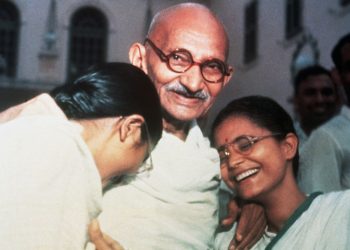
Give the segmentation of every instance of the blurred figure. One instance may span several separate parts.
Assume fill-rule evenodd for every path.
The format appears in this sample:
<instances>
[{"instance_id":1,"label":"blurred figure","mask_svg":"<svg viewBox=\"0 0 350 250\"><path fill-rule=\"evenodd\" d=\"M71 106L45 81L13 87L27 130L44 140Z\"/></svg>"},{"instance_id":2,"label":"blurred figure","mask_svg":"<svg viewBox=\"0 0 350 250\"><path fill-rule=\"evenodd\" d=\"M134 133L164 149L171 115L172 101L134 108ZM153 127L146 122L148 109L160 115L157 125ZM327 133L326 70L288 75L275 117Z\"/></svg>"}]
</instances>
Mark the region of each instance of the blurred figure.
<instances>
[{"instance_id":1,"label":"blurred figure","mask_svg":"<svg viewBox=\"0 0 350 250\"><path fill-rule=\"evenodd\" d=\"M305 68L299 71L294 80L294 93L293 100L295 111L297 116L297 120L295 123L296 130L299 138L300 138L299 147L303 144L312 131L333 117L338 111L338 98L336 89L331 77L330 71L323 67L318 65L314 65Z\"/></svg>"},{"instance_id":2,"label":"blurred figure","mask_svg":"<svg viewBox=\"0 0 350 250\"><path fill-rule=\"evenodd\" d=\"M341 38L333 49L331 55L333 61L335 65L335 78L339 80L345 91L347 97L347 101L349 101L350 91L350 33Z\"/></svg>"},{"instance_id":3,"label":"blurred figure","mask_svg":"<svg viewBox=\"0 0 350 250\"><path fill-rule=\"evenodd\" d=\"M299 176L299 183L302 189L307 193L318 190L328 192L328 191L350 189L350 111L349 102L341 107L340 114L331 119L331 120L314 131L301 150L301 160ZM348 101L350 98L350 34L347 34L338 41L331 54L338 74L345 91Z\"/></svg>"}]
</instances>

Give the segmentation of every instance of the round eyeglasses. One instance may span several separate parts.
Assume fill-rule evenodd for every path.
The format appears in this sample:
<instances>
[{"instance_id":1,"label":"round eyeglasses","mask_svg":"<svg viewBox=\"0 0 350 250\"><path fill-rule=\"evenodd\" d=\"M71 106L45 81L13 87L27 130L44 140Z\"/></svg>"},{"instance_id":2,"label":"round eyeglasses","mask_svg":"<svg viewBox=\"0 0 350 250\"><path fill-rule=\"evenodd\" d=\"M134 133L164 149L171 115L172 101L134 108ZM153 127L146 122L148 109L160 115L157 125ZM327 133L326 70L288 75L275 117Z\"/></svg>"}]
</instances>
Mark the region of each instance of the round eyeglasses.
<instances>
[{"instance_id":1,"label":"round eyeglasses","mask_svg":"<svg viewBox=\"0 0 350 250\"><path fill-rule=\"evenodd\" d=\"M276 134L272 134L264 136L252 136L244 135L240 136L233 140L233 141L221 146L217 149L219 154L220 159L220 163L222 164L226 163L226 162L231 154L232 150L233 150L240 154L244 155L248 155L251 151L252 149L254 144L264 139L281 135L281 133L274 133Z\"/></svg>"},{"instance_id":2,"label":"round eyeglasses","mask_svg":"<svg viewBox=\"0 0 350 250\"><path fill-rule=\"evenodd\" d=\"M223 80L225 76L229 76L232 72L232 69L227 66L224 62L218 59L212 59L205 61L201 63L195 62L191 54L188 50L184 49L177 49L173 51L167 55L153 43L150 39L146 38L145 40L145 44L148 43L158 56L162 62L166 63L168 68L174 72L179 73L184 73L194 65L199 65L200 69L203 79L210 83L219 83Z\"/></svg>"}]
</instances>

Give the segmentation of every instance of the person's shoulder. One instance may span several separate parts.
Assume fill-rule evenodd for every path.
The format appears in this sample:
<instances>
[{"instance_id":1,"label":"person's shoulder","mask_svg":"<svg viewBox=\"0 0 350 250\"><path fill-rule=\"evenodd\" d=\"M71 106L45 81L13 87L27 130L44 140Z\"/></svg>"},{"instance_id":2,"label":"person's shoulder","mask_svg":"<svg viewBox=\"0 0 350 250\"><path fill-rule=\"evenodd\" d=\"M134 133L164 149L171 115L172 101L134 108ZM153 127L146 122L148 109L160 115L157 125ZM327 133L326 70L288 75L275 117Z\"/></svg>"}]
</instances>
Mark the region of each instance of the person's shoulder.
<instances>
[{"instance_id":1,"label":"person's shoulder","mask_svg":"<svg viewBox=\"0 0 350 250\"><path fill-rule=\"evenodd\" d=\"M323 125L319 128L329 129L333 129L336 128L340 126L343 127L343 124L347 124L350 123L350 111L349 107L345 106L343 106L338 114L336 115L328 121ZM350 126L348 126L349 128L350 131Z\"/></svg>"},{"instance_id":2,"label":"person's shoulder","mask_svg":"<svg viewBox=\"0 0 350 250\"><path fill-rule=\"evenodd\" d=\"M25 102L11 107L0 113L0 123L4 123L20 117L35 115L50 115L59 117L63 118L65 116L63 112L57 105L54 100L48 93L43 93Z\"/></svg>"},{"instance_id":3,"label":"person's shoulder","mask_svg":"<svg viewBox=\"0 0 350 250\"><path fill-rule=\"evenodd\" d=\"M26 142L30 143L31 140L33 144L42 143L60 143L67 142L76 143L82 140L80 135L82 130L82 127L66 119L59 117L48 115L31 115L16 118L8 122L1 124L0 129L0 134L7 138L9 141L12 138L21 138L22 143Z\"/></svg>"},{"instance_id":4,"label":"person's shoulder","mask_svg":"<svg viewBox=\"0 0 350 250\"><path fill-rule=\"evenodd\" d=\"M323 202L327 202L330 204L334 203L335 202L344 204L348 207L350 208L350 189L346 189L348 190L336 191L328 192L321 195L319 197Z\"/></svg>"},{"instance_id":5,"label":"person's shoulder","mask_svg":"<svg viewBox=\"0 0 350 250\"><path fill-rule=\"evenodd\" d=\"M317 138L325 136L337 137L337 136L340 132L341 134L345 132L346 134L350 134L350 120L344 114L344 108L348 109L349 111L349 117L350 117L350 111L347 107L343 107L342 111L341 112L319 127L312 132L310 137Z\"/></svg>"}]
</instances>

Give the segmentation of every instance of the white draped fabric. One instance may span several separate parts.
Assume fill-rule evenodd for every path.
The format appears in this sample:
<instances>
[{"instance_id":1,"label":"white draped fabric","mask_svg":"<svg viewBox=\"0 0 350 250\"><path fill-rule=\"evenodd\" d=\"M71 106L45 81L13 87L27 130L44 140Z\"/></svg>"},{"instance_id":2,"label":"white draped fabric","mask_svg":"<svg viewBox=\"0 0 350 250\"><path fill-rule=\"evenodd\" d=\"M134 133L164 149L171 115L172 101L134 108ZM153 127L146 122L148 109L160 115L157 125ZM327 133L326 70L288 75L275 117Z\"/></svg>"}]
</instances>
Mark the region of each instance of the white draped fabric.
<instances>
[{"instance_id":1,"label":"white draped fabric","mask_svg":"<svg viewBox=\"0 0 350 250\"><path fill-rule=\"evenodd\" d=\"M129 177L120 185L114 187L104 194L103 211L99 218L103 230L117 240L128 249L156 250L173 249L194 249L203 250L212 248L215 230L218 224L218 192L220 180L219 160L216 150L209 147L209 141L205 138L197 125L193 124L185 142L175 136L164 131L161 139L152 154L154 168L149 172L142 173L135 177Z\"/></svg>"},{"instance_id":2,"label":"white draped fabric","mask_svg":"<svg viewBox=\"0 0 350 250\"><path fill-rule=\"evenodd\" d=\"M271 249L275 249L292 250L297 249L318 250L327 249L348 250L350 245L350 190L342 192L334 192L322 195L318 195L318 193L311 194L307 199L294 213L285 224L281 231L277 234L266 232L263 236L252 249L256 250ZM216 239L216 250L226 250L232 237L233 229L229 232L220 233Z\"/></svg>"},{"instance_id":3,"label":"white draped fabric","mask_svg":"<svg viewBox=\"0 0 350 250\"><path fill-rule=\"evenodd\" d=\"M101 209L102 201L102 190L101 179L91 154L81 135L82 127L69 121L65 118L48 115L43 116L32 114L0 124L0 244L0 249L4 250L73 249L71 250L84 249L87 241L87 227L92 218L96 218Z\"/></svg>"}]
</instances>

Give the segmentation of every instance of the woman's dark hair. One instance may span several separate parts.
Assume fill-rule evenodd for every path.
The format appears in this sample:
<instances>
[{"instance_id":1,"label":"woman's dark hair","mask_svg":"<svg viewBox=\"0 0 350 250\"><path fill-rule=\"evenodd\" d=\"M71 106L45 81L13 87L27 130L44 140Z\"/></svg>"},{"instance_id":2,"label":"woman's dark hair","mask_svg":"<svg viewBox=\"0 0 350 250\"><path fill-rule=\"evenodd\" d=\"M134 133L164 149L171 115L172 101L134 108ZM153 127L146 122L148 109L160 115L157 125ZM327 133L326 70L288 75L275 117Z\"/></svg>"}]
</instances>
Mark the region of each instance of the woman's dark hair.
<instances>
[{"instance_id":1,"label":"woman's dark hair","mask_svg":"<svg viewBox=\"0 0 350 250\"><path fill-rule=\"evenodd\" d=\"M142 140L147 139L147 130L148 128L151 143L155 145L161 137L162 129L162 117L159 97L153 84L147 75L140 69L130 64L115 62L113 63L106 63L94 66L85 73L72 82L68 83L56 88L50 93L58 105L69 119L79 120L80 119L93 119L122 116L127 116L133 114L139 114L145 119L146 125L142 127Z\"/></svg>"},{"instance_id":2,"label":"woman's dark hair","mask_svg":"<svg viewBox=\"0 0 350 250\"><path fill-rule=\"evenodd\" d=\"M234 116L241 116L247 118L255 124L260 127L268 130L272 133L281 134L280 136L276 136L276 140L283 140L288 133L292 133L296 134L292 119L288 113L276 102L268 97L258 96L249 96L241 98L232 101L223 109L219 113L215 119L212 126L211 138L212 144L214 141L214 133L218 126L228 118ZM299 156L298 151L293 159L293 170L295 177L297 174L299 163Z\"/></svg>"}]
</instances>

